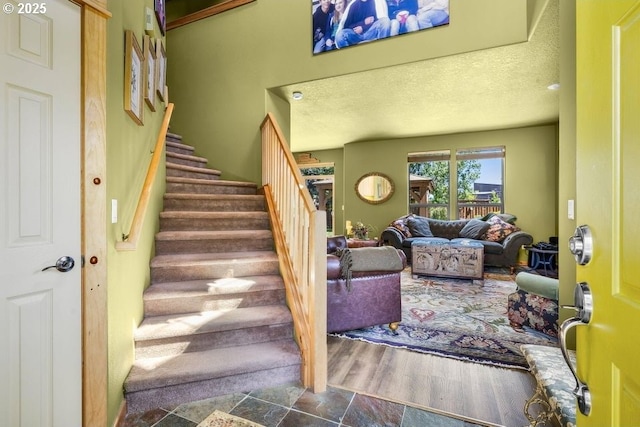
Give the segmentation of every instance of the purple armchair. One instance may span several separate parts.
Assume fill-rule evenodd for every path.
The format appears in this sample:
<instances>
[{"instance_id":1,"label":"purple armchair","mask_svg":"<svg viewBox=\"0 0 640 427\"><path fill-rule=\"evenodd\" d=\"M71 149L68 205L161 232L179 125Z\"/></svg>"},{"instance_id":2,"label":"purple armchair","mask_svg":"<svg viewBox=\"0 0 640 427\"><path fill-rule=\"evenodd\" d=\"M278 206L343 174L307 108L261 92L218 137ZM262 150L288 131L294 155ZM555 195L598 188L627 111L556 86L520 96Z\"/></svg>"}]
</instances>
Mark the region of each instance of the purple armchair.
<instances>
[{"instance_id":1,"label":"purple armchair","mask_svg":"<svg viewBox=\"0 0 640 427\"><path fill-rule=\"evenodd\" d=\"M392 330L396 330L401 319L401 273L407 264L406 257L402 250L394 250L399 259L391 262L393 266L387 267L380 262L381 270L368 269L364 271L359 269L354 261L354 267L350 273L350 284L344 276L344 270L337 252L347 248L347 239L343 236L327 238L327 332L338 332L363 328L376 325L388 324ZM382 248L355 248L349 249L353 255L390 258L390 246Z\"/></svg>"}]
</instances>

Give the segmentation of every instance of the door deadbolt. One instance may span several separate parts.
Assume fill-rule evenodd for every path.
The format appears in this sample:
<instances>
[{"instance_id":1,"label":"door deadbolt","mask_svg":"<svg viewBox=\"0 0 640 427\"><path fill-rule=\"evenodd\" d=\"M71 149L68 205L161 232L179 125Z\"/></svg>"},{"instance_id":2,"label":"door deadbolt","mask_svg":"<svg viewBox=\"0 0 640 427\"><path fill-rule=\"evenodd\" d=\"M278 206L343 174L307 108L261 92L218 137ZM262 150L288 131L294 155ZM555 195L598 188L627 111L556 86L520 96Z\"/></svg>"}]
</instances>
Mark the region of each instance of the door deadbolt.
<instances>
[{"instance_id":1,"label":"door deadbolt","mask_svg":"<svg viewBox=\"0 0 640 427\"><path fill-rule=\"evenodd\" d=\"M570 252L574 255L576 262L580 265L586 265L591 260L593 252L593 241L590 229L588 225L582 225L577 227L573 235L569 240L569 246Z\"/></svg>"}]
</instances>

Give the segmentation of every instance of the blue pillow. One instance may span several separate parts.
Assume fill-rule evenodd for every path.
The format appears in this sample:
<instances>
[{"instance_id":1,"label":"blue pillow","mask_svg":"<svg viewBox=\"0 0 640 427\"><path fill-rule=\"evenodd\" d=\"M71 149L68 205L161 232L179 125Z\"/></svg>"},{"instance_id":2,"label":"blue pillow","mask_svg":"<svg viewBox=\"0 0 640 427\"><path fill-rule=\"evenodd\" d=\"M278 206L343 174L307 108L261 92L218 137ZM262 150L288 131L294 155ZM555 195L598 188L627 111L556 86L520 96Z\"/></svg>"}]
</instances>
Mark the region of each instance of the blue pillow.
<instances>
[{"instance_id":1,"label":"blue pillow","mask_svg":"<svg viewBox=\"0 0 640 427\"><path fill-rule=\"evenodd\" d=\"M418 216L407 218L407 226L413 237L434 237L430 229L429 222L426 218Z\"/></svg>"},{"instance_id":2,"label":"blue pillow","mask_svg":"<svg viewBox=\"0 0 640 427\"><path fill-rule=\"evenodd\" d=\"M484 221L477 219L471 219L463 228L458 235L463 238L474 239L478 240L482 239L483 235L487 232L491 225Z\"/></svg>"}]
</instances>

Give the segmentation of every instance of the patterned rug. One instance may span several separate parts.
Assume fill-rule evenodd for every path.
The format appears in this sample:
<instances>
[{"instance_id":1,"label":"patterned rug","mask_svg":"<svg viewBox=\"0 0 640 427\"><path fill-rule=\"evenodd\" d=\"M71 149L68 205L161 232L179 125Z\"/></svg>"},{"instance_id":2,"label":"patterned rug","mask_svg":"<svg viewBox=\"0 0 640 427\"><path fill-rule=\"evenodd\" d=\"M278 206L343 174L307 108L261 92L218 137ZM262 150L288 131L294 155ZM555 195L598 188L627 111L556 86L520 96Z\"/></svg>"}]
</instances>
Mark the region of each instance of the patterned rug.
<instances>
[{"instance_id":1,"label":"patterned rug","mask_svg":"<svg viewBox=\"0 0 640 427\"><path fill-rule=\"evenodd\" d=\"M517 289L513 277L495 270L485 273L484 281L427 277L412 278L409 267L402 272L402 321L396 333L392 332L387 325L377 326L329 335L354 339L474 362L510 368L528 369L528 365L519 347L523 344L533 344L557 346L557 340L530 329L518 332L511 327L507 318L507 296Z\"/></svg>"}]
</instances>

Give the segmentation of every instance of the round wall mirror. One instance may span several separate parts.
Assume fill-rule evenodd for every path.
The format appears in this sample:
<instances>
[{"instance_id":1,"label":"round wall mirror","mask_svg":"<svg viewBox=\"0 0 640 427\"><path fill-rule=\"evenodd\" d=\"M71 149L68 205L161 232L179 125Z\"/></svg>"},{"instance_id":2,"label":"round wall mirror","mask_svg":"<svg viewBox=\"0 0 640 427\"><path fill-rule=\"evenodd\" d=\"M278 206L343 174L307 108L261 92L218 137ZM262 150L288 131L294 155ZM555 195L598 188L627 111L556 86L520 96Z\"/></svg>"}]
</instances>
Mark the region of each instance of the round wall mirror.
<instances>
[{"instance_id":1,"label":"round wall mirror","mask_svg":"<svg viewBox=\"0 0 640 427\"><path fill-rule=\"evenodd\" d=\"M386 175L378 172L373 172L364 175L360 178L358 180L355 185L355 191L359 198L368 203L375 204L382 203L389 199L393 195L394 189L393 181Z\"/></svg>"}]
</instances>

